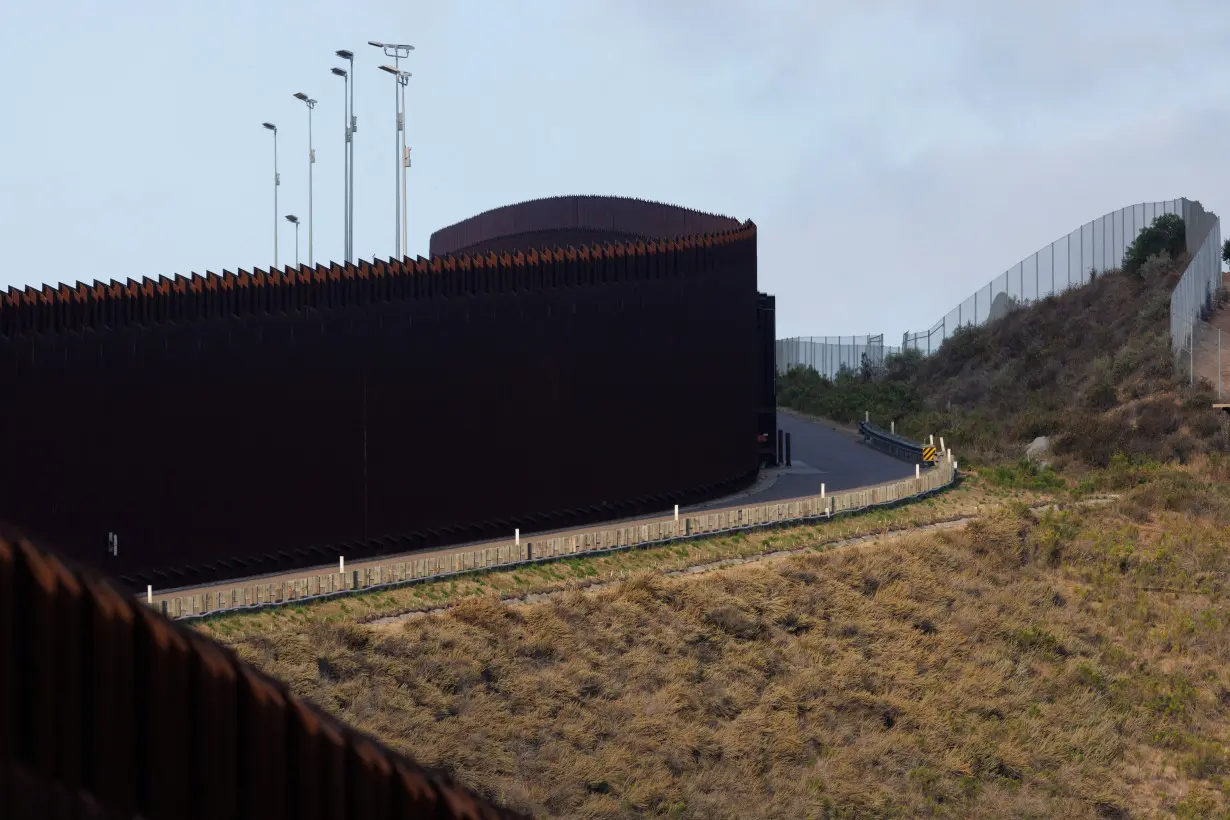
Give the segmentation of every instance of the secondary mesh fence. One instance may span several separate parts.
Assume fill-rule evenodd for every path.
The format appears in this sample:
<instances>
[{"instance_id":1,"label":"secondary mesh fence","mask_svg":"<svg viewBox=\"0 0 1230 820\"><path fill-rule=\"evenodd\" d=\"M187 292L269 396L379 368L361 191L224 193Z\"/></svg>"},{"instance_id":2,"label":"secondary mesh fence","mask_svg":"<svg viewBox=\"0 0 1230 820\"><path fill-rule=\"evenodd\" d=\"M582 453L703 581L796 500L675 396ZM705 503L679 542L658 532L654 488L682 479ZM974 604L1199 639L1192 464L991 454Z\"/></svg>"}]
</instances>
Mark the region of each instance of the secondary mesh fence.
<instances>
[{"instance_id":1,"label":"secondary mesh fence","mask_svg":"<svg viewBox=\"0 0 1230 820\"><path fill-rule=\"evenodd\" d=\"M886 356L900 352L900 348L884 346L882 333L877 335L847 336L793 337L776 341L776 370L781 374L798 367L810 367L827 378L834 379L843 368L858 372L865 367L876 370L882 367Z\"/></svg>"}]
</instances>

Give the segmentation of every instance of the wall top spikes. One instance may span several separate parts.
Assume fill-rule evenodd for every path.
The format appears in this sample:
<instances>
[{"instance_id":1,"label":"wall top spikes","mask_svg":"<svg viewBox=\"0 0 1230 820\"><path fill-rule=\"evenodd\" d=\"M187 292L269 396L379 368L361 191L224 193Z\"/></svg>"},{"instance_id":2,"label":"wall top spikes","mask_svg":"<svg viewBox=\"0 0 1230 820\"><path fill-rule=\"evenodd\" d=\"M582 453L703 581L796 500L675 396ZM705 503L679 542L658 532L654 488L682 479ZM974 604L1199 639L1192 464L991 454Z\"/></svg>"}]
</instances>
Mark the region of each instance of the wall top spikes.
<instances>
[{"instance_id":1,"label":"wall top spikes","mask_svg":"<svg viewBox=\"0 0 1230 820\"><path fill-rule=\"evenodd\" d=\"M521 271L538 266L572 262L582 267L635 257L641 259L656 255L671 256L755 239L757 228L750 220L735 230L658 240L638 238L623 242L560 247L535 247L508 252L481 251L423 258L369 262L323 267L265 271L258 268L248 271L162 276L138 280L49 285L40 288L26 287L0 291L0 336L110 325L114 311L148 317L136 323L154 322L162 309L148 307L159 300L186 297L240 299L229 311L264 311L269 304L290 304L298 298L274 292L289 288L313 288L324 293L333 282L344 288L347 282L369 287L366 283L439 276L458 271L482 270L498 279L501 269ZM398 293L413 294L407 298L425 298L453 291L454 286L434 283L390 286ZM73 306L73 317L47 318L65 306ZM165 309L177 316L198 310L175 307ZM345 299L341 296L311 296L309 300ZM482 289L498 286L489 283L466 286ZM136 306L112 308L110 304Z\"/></svg>"}]
</instances>

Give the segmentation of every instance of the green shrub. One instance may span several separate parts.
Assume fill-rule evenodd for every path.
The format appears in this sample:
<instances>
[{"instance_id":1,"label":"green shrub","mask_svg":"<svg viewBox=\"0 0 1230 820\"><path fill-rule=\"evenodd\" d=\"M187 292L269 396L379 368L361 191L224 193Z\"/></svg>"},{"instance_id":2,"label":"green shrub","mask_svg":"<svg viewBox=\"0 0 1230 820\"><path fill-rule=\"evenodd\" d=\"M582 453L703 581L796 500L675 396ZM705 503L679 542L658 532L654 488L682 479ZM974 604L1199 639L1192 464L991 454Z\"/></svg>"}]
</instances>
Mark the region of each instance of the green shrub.
<instances>
[{"instance_id":1,"label":"green shrub","mask_svg":"<svg viewBox=\"0 0 1230 820\"><path fill-rule=\"evenodd\" d=\"M1029 459L1023 457L1014 464L1002 464L994 466L984 473L990 483L1000 486L1041 491L1055 491L1064 489L1066 485L1063 479L1049 468L1043 468Z\"/></svg>"},{"instance_id":2,"label":"green shrub","mask_svg":"<svg viewBox=\"0 0 1230 820\"><path fill-rule=\"evenodd\" d=\"M1186 251L1185 225L1182 217L1176 214L1164 214L1155 218L1152 224L1141 231L1125 251L1122 268L1124 273L1144 279L1142 269L1151 257L1165 253L1175 259Z\"/></svg>"}]
</instances>

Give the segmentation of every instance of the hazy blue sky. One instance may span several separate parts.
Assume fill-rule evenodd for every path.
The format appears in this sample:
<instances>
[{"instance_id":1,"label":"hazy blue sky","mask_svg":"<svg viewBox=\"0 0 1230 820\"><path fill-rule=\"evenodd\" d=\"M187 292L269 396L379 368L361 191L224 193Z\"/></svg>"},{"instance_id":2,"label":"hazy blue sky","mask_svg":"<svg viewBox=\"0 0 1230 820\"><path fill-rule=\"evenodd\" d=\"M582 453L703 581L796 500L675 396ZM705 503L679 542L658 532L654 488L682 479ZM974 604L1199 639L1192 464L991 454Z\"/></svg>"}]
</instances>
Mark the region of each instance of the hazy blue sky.
<instances>
[{"instance_id":1,"label":"hazy blue sky","mask_svg":"<svg viewBox=\"0 0 1230 820\"><path fill-rule=\"evenodd\" d=\"M1230 215L1230 4L1222 0L866 0L857 4L799 0L527 0L519 2L332 2L265 0L190 2L47 0L6 6L0 32L5 117L0 132L0 287L269 266L272 260L271 140L261 121L279 124L280 210L307 218L307 113L294 91L316 97L316 261L342 257L342 81L329 73L338 47L357 51L356 253L365 258L393 252L393 83L367 39L412 43L409 130L414 160L409 183L410 253L426 253L430 231L491 207L546 195L601 192L662 200L757 221L761 287L778 294L778 335L885 332L890 341L929 324L1009 265L1089 219L1131 203L1187 196ZM281 233L280 260L293 261L293 227Z\"/></svg>"}]
</instances>

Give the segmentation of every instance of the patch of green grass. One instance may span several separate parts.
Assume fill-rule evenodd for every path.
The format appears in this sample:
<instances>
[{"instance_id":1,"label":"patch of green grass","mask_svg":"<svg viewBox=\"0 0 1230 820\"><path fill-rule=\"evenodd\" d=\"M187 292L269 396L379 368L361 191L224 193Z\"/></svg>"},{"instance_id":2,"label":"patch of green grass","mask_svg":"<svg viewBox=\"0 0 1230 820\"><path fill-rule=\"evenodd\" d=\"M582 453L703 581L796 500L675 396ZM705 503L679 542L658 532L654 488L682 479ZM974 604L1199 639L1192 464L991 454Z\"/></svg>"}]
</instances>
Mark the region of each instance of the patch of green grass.
<instances>
[{"instance_id":1,"label":"patch of green grass","mask_svg":"<svg viewBox=\"0 0 1230 820\"><path fill-rule=\"evenodd\" d=\"M1059 492L1067 489L1067 483L1064 478L1049 468L1044 468L1029 459L1023 457L1014 463L998 464L984 471L985 478L991 485L1012 489L1024 489L1042 492Z\"/></svg>"}]
</instances>

